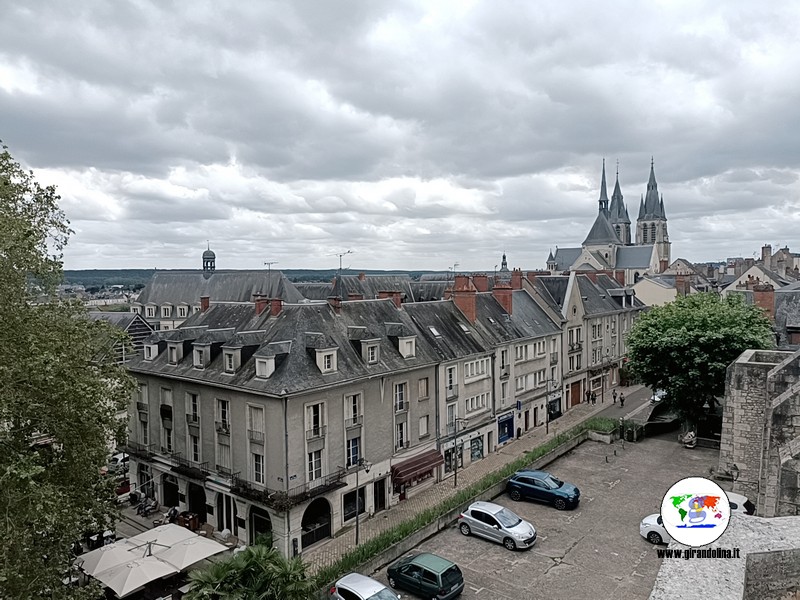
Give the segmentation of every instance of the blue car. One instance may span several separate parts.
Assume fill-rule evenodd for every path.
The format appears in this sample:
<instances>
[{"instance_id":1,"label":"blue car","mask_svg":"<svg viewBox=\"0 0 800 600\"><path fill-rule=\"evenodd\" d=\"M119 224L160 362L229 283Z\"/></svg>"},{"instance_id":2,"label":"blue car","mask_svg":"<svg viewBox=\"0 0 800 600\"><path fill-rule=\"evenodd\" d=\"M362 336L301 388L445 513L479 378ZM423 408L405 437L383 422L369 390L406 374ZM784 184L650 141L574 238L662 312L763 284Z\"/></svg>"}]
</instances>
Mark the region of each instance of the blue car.
<instances>
[{"instance_id":1,"label":"blue car","mask_svg":"<svg viewBox=\"0 0 800 600\"><path fill-rule=\"evenodd\" d=\"M580 491L575 485L561 481L546 471L523 470L515 473L507 483L506 490L512 500L517 501L524 499L528 499L551 504L558 510L576 507L580 500Z\"/></svg>"}]
</instances>

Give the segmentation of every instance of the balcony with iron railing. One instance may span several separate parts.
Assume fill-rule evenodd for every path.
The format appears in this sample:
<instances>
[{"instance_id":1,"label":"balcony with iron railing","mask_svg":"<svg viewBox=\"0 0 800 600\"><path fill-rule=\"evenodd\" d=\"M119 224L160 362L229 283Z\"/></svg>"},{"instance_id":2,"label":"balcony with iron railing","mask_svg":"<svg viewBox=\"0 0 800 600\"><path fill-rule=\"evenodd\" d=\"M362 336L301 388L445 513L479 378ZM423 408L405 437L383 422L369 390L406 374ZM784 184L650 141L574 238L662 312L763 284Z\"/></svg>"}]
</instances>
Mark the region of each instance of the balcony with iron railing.
<instances>
[{"instance_id":1,"label":"balcony with iron railing","mask_svg":"<svg viewBox=\"0 0 800 600\"><path fill-rule=\"evenodd\" d=\"M194 479L204 479L209 473L208 462L195 462L183 457L181 453L173 453L171 458L175 464L171 468L172 471Z\"/></svg>"},{"instance_id":2,"label":"balcony with iron railing","mask_svg":"<svg viewBox=\"0 0 800 600\"><path fill-rule=\"evenodd\" d=\"M569 352L577 352L582 350L582 343L581 341L577 341L569 344Z\"/></svg>"},{"instance_id":3,"label":"balcony with iron railing","mask_svg":"<svg viewBox=\"0 0 800 600\"><path fill-rule=\"evenodd\" d=\"M263 444L265 439L265 435L263 431L248 429L248 438L251 442Z\"/></svg>"},{"instance_id":4,"label":"balcony with iron railing","mask_svg":"<svg viewBox=\"0 0 800 600\"><path fill-rule=\"evenodd\" d=\"M407 411L408 409L408 402L404 400L395 400L395 413L402 413Z\"/></svg>"},{"instance_id":5,"label":"balcony with iron railing","mask_svg":"<svg viewBox=\"0 0 800 600\"><path fill-rule=\"evenodd\" d=\"M124 447L124 451L128 454L144 460L151 460L155 453L155 445L153 444L146 445L131 441L128 441Z\"/></svg>"},{"instance_id":6,"label":"balcony with iron railing","mask_svg":"<svg viewBox=\"0 0 800 600\"><path fill-rule=\"evenodd\" d=\"M230 435L230 421L215 421L215 427L217 432L226 435Z\"/></svg>"},{"instance_id":7,"label":"balcony with iron railing","mask_svg":"<svg viewBox=\"0 0 800 600\"><path fill-rule=\"evenodd\" d=\"M199 423L199 414L195 413L187 413L186 416L186 421L188 425L198 425Z\"/></svg>"},{"instance_id":8,"label":"balcony with iron railing","mask_svg":"<svg viewBox=\"0 0 800 600\"><path fill-rule=\"evenodd\" d=\"M241 477L239 473L232 476L231 483L231 489L233 493L252 500L263 503L272 508L279 511L285 511L294 506L335 489L343 488L347 485L343 480L348 470L339 467L335 472L307 483L285 490L275 490L252 483Z\"/></svg>"},{"instance_id":9,"label":"balcony with iron railing","mask_svg":"<svg viewBox=\"0 0 800 600\"><path fill-rule=\"evenodd\" d=\"M326 425L320 425L315 427L312 427L306 430L306 440L311 440L324 437L326 434Z\"/></svg>"},{"instance_id":10,"label":"balcony with iron railing","mask_svg":"<svg viewBox=\"0 0 800 600\"><path fill-rule=\"evenodd\" d=\"M345 419L345 428L351 428L359 427L362 425L363 417L362 415L358 415L353 417Z\"/></svg>"},{"instance_id":11,"label":"balcony with iron railing","mask_svg":"<svg viewBox=\"0 0 800 600\"><path fill-rule=\"evenodd\" d=\"M451 384L446 386L446 399L458 398L458 384Z\"/></svg>"}]
</instances>

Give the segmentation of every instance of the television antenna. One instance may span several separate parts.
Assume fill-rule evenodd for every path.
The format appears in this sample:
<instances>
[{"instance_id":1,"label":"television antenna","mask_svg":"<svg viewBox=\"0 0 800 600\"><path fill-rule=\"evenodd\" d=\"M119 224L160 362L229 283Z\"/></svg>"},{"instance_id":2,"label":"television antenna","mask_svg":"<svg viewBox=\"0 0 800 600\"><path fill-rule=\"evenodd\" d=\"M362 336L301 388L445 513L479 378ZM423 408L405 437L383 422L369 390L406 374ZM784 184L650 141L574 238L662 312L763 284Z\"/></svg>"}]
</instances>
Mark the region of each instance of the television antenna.
<instances>
[{"instance_id":1,"label":"television antenna","mask_svg":"<svg viewBox=\"0 0 800 600\"><path fill-rule=\"evenodd\" d=\"M265 264L264 265L268 266L268 279L271 279L271 266L278 263L278 261L267 261L263 263Z\"/></svg>"},{"instance_id":2,"label":"television antenna","mask_svg":"<svg viewBox=\"0 0 800 600\"><path fill-rule=\"evenodd\" d=\"M455 262L452 267L448 267L448 270L453 272L453 280L455 280L456 270L459 265L460 267L460 263L456 262Z\"/></svg>"},{"instance_id":3,"label":"television antenna","mask_svg":"<svg viewBox=\"0 0 800 600\"><path fill-rule=\"evenodd\" d=\"M342 260L343 256L348 255L353 253L353 251L352 250L348 250L343 252L338 253L334 253L326 255L327 256L338 256L339 260L339 276L341 276L342 268Z\"/></svg>"}]
</instances>

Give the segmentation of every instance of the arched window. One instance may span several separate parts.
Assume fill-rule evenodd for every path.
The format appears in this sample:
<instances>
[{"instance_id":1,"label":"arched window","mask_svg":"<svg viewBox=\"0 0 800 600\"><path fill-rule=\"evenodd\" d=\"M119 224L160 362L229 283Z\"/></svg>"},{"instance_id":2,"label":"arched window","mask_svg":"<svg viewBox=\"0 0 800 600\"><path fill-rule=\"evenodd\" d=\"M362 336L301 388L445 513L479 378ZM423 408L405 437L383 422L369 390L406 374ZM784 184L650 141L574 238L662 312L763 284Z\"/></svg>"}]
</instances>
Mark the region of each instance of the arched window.
<instances>
[{"instance_id":1,"label":"arched window","mask_svg":"<svg viewBox=\"0 0 800 600\"><path fill-rule=\"evenodd\" d=\"M652 241L654 244L656 241L656 225L654 222L650 227L651 231L651 235Z\"/></svg>"},{"instance_id":2,"label":"arched window","mask_svg":"<svg viewBox=\"0 0 800 600\"><path fill-rule=\"evenodd\" d=\"M648 241L648 234L649 230L647 225L645 223L642 228L642 243L647 245Z\"/></svg>"}]
</instances>

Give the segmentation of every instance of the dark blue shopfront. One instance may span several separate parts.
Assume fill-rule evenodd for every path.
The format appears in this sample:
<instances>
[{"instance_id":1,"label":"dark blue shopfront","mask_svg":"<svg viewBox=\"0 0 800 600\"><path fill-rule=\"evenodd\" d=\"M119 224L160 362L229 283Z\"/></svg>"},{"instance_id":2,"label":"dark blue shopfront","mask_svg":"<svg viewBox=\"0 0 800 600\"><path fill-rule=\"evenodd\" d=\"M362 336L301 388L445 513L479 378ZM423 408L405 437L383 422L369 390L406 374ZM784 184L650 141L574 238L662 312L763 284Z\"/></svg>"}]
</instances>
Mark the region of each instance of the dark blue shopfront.
<instances>
[{"instance_id":1,"label":"dark blue shopfront","mask_svg":"<svg viewBox=\"0 0 800 600\"><path fill-rule=\"evenodd\" d=\"M512 412L499 416L497 420L498 426L498 443L503 443L514 438L514 413Z\"/></svg>"}]
</instances>

